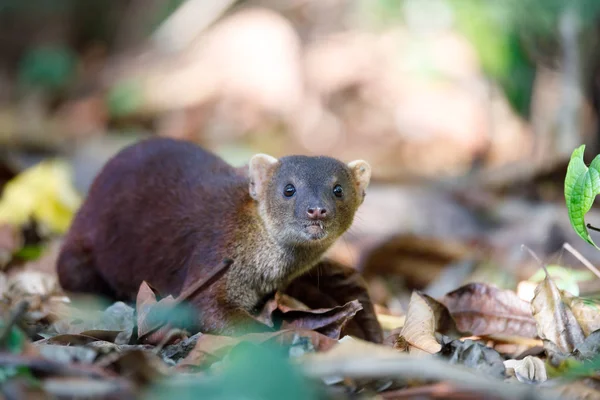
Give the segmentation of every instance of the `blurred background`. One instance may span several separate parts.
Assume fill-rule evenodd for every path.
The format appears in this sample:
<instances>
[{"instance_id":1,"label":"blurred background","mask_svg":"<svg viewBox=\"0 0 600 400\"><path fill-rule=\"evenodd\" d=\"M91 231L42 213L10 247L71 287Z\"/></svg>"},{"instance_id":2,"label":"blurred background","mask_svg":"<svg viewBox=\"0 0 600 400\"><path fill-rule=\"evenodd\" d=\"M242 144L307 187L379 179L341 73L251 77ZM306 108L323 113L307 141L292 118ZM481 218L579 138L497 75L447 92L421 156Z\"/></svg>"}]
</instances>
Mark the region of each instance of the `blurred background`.
<instances>
[{"instance_id":1,"label":"blurred background","mask_svg":"<svg viewBox=\"0 0 600 400\"><path fill-rule=\"evenodd\" d=\"M361 158L372 164L374 177L365 202L351 231L332 250L330 256L362 270L382 311L401 315L413 288L437 297L469 281L483 281L516 290L529 300L540 265L521 248L526 244L544 261L557 266L563 286L589 295L600 291L600 285L562 245L567 241L593 263L600 262L600 254L577 237L569 224L563 194L564 175L572 150L585 143L587 162L598 152L600 75L600 2L593 0L245 0L0 0L0 261L6 280L27 270L43 272L54 286L54 261L61 238L99 168L120 148L142 138L157 135L191 140L217 153L236 166L244 164L253 153L286 154L324 154L348 161ZM586 220L600 225L600 218L593 209Z\"/></svg>"}]
</instances>

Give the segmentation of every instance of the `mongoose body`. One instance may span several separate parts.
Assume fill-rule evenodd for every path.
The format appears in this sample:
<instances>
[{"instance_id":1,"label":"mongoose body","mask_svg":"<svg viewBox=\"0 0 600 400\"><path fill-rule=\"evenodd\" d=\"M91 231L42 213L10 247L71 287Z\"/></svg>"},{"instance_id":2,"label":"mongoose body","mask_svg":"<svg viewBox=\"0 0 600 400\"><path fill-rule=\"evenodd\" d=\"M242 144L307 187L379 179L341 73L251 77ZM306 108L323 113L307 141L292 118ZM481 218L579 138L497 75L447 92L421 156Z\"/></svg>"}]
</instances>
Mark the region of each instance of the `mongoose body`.
<instances>
[{"instance_id":1,"label":"mongoose body","mask_svg":"<svg viewBox=\"0 0 600 400\"><path fill-rule=\"evenodd\" d=\"M315 266L334 241L350 227L357 209L362 202L370 177L370 166L361 160L346 164L330 157L289 156L278 159L262 154L254 155L247 168L234 168L215 155L189 142L157 138L143 141L123 149L108 162L96 178L65 239L57 264L60 283L66 291L92 293L123 300L134 300L142 281L146 281L163 295L171 294L176 296L199 280L207 277L227 259L234 261L227 273L192 302L201 312L199 329L205 332L232 333L243 323L253 324L251 317L264 298Z\"/></svg>"}]
</instances>

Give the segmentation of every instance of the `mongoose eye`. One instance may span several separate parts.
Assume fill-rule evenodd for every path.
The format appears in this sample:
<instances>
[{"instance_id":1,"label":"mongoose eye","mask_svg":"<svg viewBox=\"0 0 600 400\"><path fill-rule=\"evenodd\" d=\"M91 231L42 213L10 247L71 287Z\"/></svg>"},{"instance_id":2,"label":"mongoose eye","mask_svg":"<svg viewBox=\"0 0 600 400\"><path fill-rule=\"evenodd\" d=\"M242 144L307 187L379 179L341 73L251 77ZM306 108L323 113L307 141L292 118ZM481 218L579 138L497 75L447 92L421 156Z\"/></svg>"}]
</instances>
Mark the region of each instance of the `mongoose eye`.
<instances>
[{"instance_id":1,"label":"mongoose eye","mask_svg":"<svg viewBox=\"0 0 600 400\"><path fill-rule=\"evenodd\" d=\"M284 191L284 195L287 197L291 197L295 194L296 190L296 188L291 184L289 184L285 186Z\"/></svg>"},{"instance_id":2,"label":"mongoose eye","mask_svg":"<svg viewBox=\"0 0 600 400\"><path fill-rule=\"evenodd\" d=\"M336 197L341 198L343 195L343 188L339 184L334 187L333 192Z\"/></svg>"}]
</instances>

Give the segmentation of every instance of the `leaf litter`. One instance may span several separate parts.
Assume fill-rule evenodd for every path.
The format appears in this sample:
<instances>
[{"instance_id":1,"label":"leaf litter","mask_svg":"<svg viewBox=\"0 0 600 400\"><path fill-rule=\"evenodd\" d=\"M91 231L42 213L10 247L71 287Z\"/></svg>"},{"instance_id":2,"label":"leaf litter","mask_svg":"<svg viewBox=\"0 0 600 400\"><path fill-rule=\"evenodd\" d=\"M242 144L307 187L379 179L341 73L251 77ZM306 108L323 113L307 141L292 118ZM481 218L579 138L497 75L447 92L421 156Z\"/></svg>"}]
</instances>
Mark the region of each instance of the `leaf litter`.
<instances>
[{"instance_id":1,"label":"leaf litter","mask_svg":"<svg viewBox=\"0 0 600 400\"><path fill-rule=\"evenodd\" d=\"M565 396L576 398L598 398L598 392L591 383L599 369L600 325L597 300L568 293L578 282L568 281L559 288L548 274L537 284L532 302L520 298L514 291L479 282L470 282L435 299L417 290L412 291L405 315L392 315L379 306L375 316L372 304L364 302L367 289L355 275L330 271L325 283L306 281L288 293L276 293L255 318L275 329L271 332L233 337L189 332L178 324L186 315L179 298L162 297L145 282L140 287L135 304L120 302L110 304L65 297L52 274L34 262L27 268L10 268L9 273L0 273L3 316L0 327L0 381L9 383L4 386L23 397L30 395L97 398L190 398L201 393L203 398L349 398L358 395L368 398L402 398L420 387L424 392L441 382L447 394L468 393L486 398L550 399ZM384 344L370 343L348 334L359 324L374 317L387 321ZM4 229L0 244L0 251L9 266L21 243L17 231ZM504 351L500 345L512 342L531 351L533 355ZM333 302L335 288L356 297ZM544 353L534 350L538 339L544 339ZM65 214L57 225L57 231L69 217ZM203 282L192 290L203 290Z\"/></svg>"},{"instance_id":2,"label":"leaf litter","mask_svg":"<svg viewBox=\"0 0 600 400\"><path fill-rule=\"evenodd\" d=\"M531 332L533 324L540 338L554 346L545 346L548 352L559 349L563 369L569 359L579 362L596 358L600 347L599 331L587 332L596 326L595 301L583 299L559 290L548 275L538 286L532 303L519 299L515 292L480 283L470 283L443 296L438 300L418 291L412 293L403 326L388 332L388 340L380 345L341 335L342 329L362 308L358 300L331 308L311 309L287 295L278 292L264 307L259 319L271 321L274 332L231 337L199 333L190 336L185 330L168 342L164 342L166 333L163 325L152 333L160 335L151 341L141 340L157 322L150 317L160 302L168 310L174 303L173 298L157 299L156 293L144 282L140 287L136 307L119 302L92 310L64 303L54 311L52 321L32 336L22 335L20 341L28 346L28 356L0 360L5 370L8 365L19 365L32 373L47 392L55 394L85 392L86 385L91 384L89 394L126 396L144 393L152 387L161 387L150 398L161 391L174 392L190 385L209 392L214 380L231 373L240 354L252 354L253 348L268 348L289 361L294 379L304 379L304 386L329 394L334 389L348 394L359 391L366 393L400 393L410 387L425 385L432 380L449 382L455 391L466 389L483 395L492 391L479 387L453 368L459 366L476 373L476 378L498 383L511 379L531 385L539 385L553 379L542 357L526 356L522 359L511 358L489 346L494 334L520 335L524 338L538 337ZM336 365L361 358L372 359L356 371L339 370L337 374L325 373L315 381L314 365ZM405 360L426 365L431 361L433 374L420 377L402 367ZM524 398L529 392L510 387L502 398ZM41 296L55 293L53 286L43 286L27 292ZM60 387L60 381L73 381L72 392ZM575 389L563 385L561 390L571 393ZM114 382L115 374L123 375L122 381ZM57 365L82 368L79 372ZM189 381L195 376L202 377L196 382ZM577 310L578 320L571 307Z\"/></svg>"}]
</instances>

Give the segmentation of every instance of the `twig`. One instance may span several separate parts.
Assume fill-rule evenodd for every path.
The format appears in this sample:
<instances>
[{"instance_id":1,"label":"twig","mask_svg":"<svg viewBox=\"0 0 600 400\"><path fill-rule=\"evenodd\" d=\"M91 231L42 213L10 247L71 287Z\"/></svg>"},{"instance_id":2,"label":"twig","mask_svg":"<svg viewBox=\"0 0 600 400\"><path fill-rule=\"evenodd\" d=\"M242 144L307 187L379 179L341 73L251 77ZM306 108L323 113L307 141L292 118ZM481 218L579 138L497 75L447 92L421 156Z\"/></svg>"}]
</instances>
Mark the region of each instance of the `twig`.
<instances>
[{"instance_id":1,"label":"twig","mask_svg":"<svg viewBox=\"0 0 600 400\"><path fill-rule=\"evenodd\" d=\"M600 278L600 271L594 266L579 252L568 243L564 243L562 248L564 248L568 251L574 256L585 266L599 278ZM589 228L589 223L588 226Z\"/></svg>"},{"instance_id":2,"label":"twig","mask_svg":"<svg viewBox=\"0 0 600 400\"><path fill-rule=\"evenodd\" d=\"M25 300L20 300L16 305L11 311L10 317L0 332L0 344L4 344L11 331L13 326L18 322L29 308L29 302Z\"/></svg>"},{"instance_id":3,"label":"twig","mask_svg":"<svg viewBox=\"0 0 600 400\"><path fill-rule=\"evenodd\" d=\"M595 227L592 225L588 223L586 226L587 228L592 230L595 231L600 232L600 228Z\"/></svg>"},{"instance_id":4,"label":"twig","mask_svg":"<svg viewBox=\"0 0 600 400\"><path fill-rule=\"evenodd\" d=\"M522 244L524 245L521 245L521 249L527 251L530 255L540 266L545 272L547 277L551 277L546 267L545 263L543 263L541 259L537 256L533 250L526 245Z\"/></svg>"},{"instance_id":5,"label":"twig","mask_svg":"<svg viewBox=\"0 0 600 400\"><path fill-rule=\"evenodd\" d=\"M537 386L518 384L508 384L501 381L492 379L460 365L452 365L438 359L400 355L394 358L377 356L365 357L350 359L349 357L329 362L322 359L306 360L301 364L306 375L315 379L341 376L353 379L370 378L374 379L388 377L399 377L412 379L435 380L449 381L458 387L462 387L474 391L496 395L500 398L513 399L544 400L557 399L561 398L551 391Z\"/></svg>"}]
</instances>

